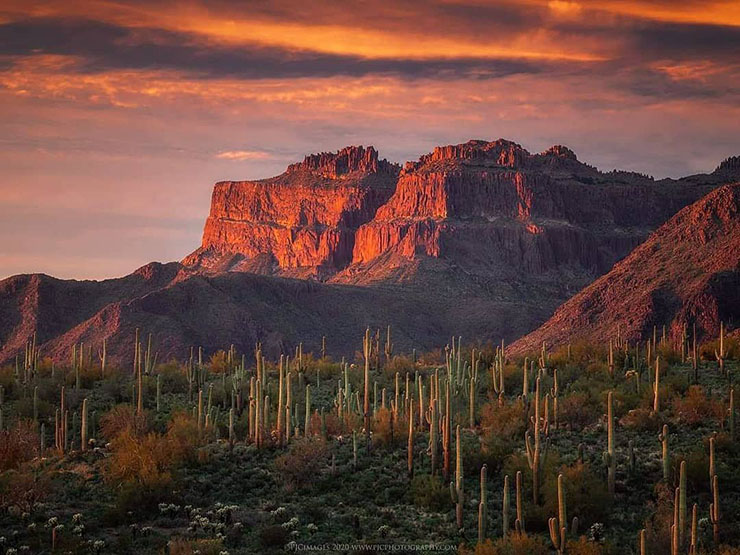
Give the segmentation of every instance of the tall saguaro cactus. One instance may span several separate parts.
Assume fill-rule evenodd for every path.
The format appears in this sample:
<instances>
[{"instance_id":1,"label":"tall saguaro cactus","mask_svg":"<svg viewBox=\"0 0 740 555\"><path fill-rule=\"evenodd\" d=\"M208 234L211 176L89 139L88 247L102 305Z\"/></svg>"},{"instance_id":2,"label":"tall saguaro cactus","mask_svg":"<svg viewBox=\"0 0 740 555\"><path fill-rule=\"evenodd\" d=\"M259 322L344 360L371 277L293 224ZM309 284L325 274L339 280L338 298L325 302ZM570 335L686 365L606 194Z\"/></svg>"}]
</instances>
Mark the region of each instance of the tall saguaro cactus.
<instances>
[{"instance_id":1,"label":"tall saguaro cactus","mask_svg":"<svg viewBox=\"0 0 740 555\"><path fill-rule=\"evenodd\" d=\"M549 442L545 442L544 450L541 446L540 435L540 377L536 379L535 395L534 434L534 444L532 444L531 437L528 430L525 434L525 440L528 465L532 471L533 491L533 500L536 505L539 500L539 493L540 469L546 460Z\"/></svg>"},{"instance_id":2,"label":"tall saguaro cactus","mask_svg":"<svg viewBox=\"0 0 740 555\"><path fill-rule=\"evenodd\" d=\"M366 330L363 342L364 368L364 394L363 411L366 442L366 448L369 454L371 448L370 419L370 395L369 397L370 378L369 374L370 370L370 361L372 346L372 341L369 326Z\"/></svg>"},{"instance_id":3,"label":"tall saguaro cactus","mask_svg":"<svg viewBox=\"0 0 740 555\"><path fill-rule=\"evenodd\" d=\"M653 389L654 394L653 401L653 412L658 413L660 409L660 397L659 393L660 379L660 357L656 355L655 366L655 373Z\"/></svg>"},{"instance_id":4,"label":"tall saguaro cactus","mask_svg":"<svg viewBox=\"0 0 740 555\"><path fill-rule=\"evenodd\" d=\"M478 543L482 544L485 540L487 529L488 512L487 497L487 465L485 464L481 466L480 477L480 497L478 519Z\"/></svg>"},{"instance_id":5,"label":"tall saguaro cactus","mask_svg":"<svg viewBox=\"0 0 740 555\"><path fill-rule=\"evenodd\" d=\"M409 478L413 478L413 460L414 438L414 410L413 397L409 399L408 432L407 457L407 469Z\"/></svg>"},{"instance_id":6,"label":"tall saguaro cactus","mask_svg":"<svg viewBox=\"0 0 740 555\"><path fill-rule=\"evenodd\" d=\"M459 529L463 528L463 505L464 501L463 480L463 469L462 450L460 436L460 426L456 426L456 469L454 482L450 482L450 488L452 500L456 505L456 521Z\"/></svg>"},{"instance_id":7,"label":"tall saguaro cactus","mask_svg":"<svg viewBox=\"0 0 740 555\"><path fill-rule=\"evenodd\" d=\"M607 444L607 449L604 453L604 458L608 471L608 490L611 496L614 496L615 490L616 464L616 459L614 445L614 428L613 405L613 392L609 390L607 398L607 431L608 435Z\"/></svg>"},{"instance_id":8,"label":"tall saguaro cactus","mask_svg":"<svg viewBox=\"0 0 740 555\"><path fill-rule=\"evenodd\" d=\"M718 476L715 474L712 480L712 502L710 505L710 519L713 526L713 539L715 546L719 546L719 527L720 519L719 496Z\"/></svg>"},{"instance_id":9,"label":"tall saguaro cactus","mask_svg":"<svg viewBox=\"0 0 740 555\"><path fill-rule=\"evenodd\" d=\"M502 535L505 539L509 531L510 523L509 525L510 502L510 493L509 476L508 474L504 476L504 480L502 505Z\"/></svg>"},{"instance_id":10,"label":"tall saguaro cactus","mask_svg":"<svg viewBox=\"0 0 740 555\"><path fill-rule=\"evenodd\" d=\"M667 425L663 425L662 432L657 436L662 445L662 458L663 480L667 482L669 478L670 472L670 457L668 440L669 438L669 429Z\"/></svg>"},{"instance_id":11,"label":"tall saguaro cactus","mask_svg":"<svg viewBox=\"0 0 740 555\"><path fill-rule=\"evenodd\" d=\"M517 470L515 481L515 489L516 511L515 529L517 533L522 534L525 530L525 523L523 517L522 485L522 472Z\"/></svg>"}]
</instances>

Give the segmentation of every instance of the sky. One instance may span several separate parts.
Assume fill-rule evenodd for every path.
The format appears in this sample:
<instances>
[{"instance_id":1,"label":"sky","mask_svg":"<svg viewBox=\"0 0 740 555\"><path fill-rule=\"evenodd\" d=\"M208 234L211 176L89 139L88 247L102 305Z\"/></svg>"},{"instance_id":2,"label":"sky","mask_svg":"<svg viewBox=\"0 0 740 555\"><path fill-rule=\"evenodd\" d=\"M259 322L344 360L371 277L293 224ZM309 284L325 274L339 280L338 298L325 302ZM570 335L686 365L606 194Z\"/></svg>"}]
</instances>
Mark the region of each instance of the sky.
<instances>
[{"instance_id":1,"label":"sky","mask_svg":"<svg viewBox=\"0 0 740 555\"><path fill-rule=\"evenodd\" d=\"M604 170L622 169L673 177L713 170L721 160L740 151L740 1L658 0L522 0L512 1L416 0L337 2L333 0L253 0L249 2L88 1L36 2L32 0L2 0L0 8L0 278L19 273L42 272L65 278L97 279L123 275L148 262L179 260L199 245L214 182L226 179L253 179L273 176L311 152L333 151L350 144L374 145L382 157L398 162L415 159L439 145L504 137L536 153L556 143L569 146L581 159Z\"/></svg>"}]
</instances>

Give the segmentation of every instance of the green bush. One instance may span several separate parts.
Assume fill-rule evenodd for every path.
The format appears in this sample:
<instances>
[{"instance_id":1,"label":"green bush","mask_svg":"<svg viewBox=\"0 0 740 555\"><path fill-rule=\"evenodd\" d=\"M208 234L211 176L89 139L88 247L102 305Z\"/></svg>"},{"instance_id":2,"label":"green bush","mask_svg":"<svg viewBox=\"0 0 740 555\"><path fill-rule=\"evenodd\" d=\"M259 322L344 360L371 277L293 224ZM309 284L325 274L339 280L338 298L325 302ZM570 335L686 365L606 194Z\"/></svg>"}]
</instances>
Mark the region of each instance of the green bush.
<instances>
[{"instance_id":1,"label":"green bush","mask_svg":"<svg viewBox=\"0 0 740 555\"><path fill-rule=\"evenodd\" d=\"M447 510L451 504L451 500L449 487L444 485L440 477L425 474L414 476L411 483L410 493L414 505L432 510L441 512Z\"/></svg>"}]
</instances>

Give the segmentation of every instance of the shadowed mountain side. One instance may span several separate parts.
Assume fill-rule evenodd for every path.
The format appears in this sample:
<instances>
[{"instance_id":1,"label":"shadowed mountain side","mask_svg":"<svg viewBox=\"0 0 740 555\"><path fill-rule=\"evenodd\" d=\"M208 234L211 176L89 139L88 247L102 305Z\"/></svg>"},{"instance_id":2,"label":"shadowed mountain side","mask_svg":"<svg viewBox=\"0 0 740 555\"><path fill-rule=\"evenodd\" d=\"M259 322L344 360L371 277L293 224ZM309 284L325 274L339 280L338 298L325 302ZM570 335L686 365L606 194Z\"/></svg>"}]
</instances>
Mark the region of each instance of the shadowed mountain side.
<instances>
[{"instance_id":1,"label":"shadowed mountain side","mask_svg":"<svg viewBox=\"0 0 740 555\"><path fill-rule=\"evenodd\" d=\"M361 348L361 340L365 327L383 328L390 323L397 352L444 346L453 334L461 334L465 337L497 341L503 329L509 339L523 333L534 313L541 318L546 317L547 308L529 305L524 311L520 302L513 303L475 296L461 297L416 293L394 288L367 288L239 273L230 273L214 277L194 276L131 301L112 303L64 334L41 345L42 354L65 360L72 344L100 345L107 337L109 357L126 365L133 354L134 331L137 326L145 333L153 332L155 346L161 361L173 357L186 358L190 346L203 346L207 354L233 343L242 352L252 352L255 342L261 341L267 354L291 353L301 340L306 351L319 352L322 335L327 335L328 353L336 357L351 356Z\"/></svg>"},{"instance_id":2,"label":"shadowed mountain side","mask_svg":"<svg viewBox=\"0 0 740 555\"><path fill-rule=\"evenodd\" d=\"M519 353L536 349L544 342L552 347L577 340L606 341L616 336L618 327L622 337L633 340L645 337L652 333L653 326L660 328L665 325L672 339L680 337L685 327L692 329L695 323L700 336L717 336L721 321L735 329L740 321L740 183L720 187L682 210L657 230L641 245L610 271L568 301L541 327L512 345L512 352Z\"/></svg>"}]
</instances>

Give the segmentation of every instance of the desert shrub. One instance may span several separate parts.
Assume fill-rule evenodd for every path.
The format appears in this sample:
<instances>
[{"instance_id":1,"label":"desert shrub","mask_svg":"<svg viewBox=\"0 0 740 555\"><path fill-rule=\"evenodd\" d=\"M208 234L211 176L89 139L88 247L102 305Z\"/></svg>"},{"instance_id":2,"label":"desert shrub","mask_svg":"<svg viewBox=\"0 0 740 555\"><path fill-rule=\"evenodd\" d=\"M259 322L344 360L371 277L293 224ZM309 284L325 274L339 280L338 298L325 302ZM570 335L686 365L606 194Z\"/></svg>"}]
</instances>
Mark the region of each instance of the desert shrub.
<instances>
[{"instance_id":1,"label":"desert shrub","mask_svg":"<svg viewBox=\"0 0 740 555\"><path fill-rule=\"evenodd\" d=\"M692 450L682 458L686 461L686 471L687 485L690 491L709 491L709 459L708 452L702 447ZM677 462L680 464L680 457Z\"/></svg>"},{"instance_id":2,"label":"desert shrub","mask_svg":"<svg viewBox=\"0 0 740 555\"><path fill-rule=\"evenodd\" d=\"M111 441L123 433L127 431L134 435L141 435L145 433L147 429L146 414L137 415L135 407L128 404L120 404L113 407L105 414L100 419L100 431L105 438Z\"/></svg>"},{"instance_id":3,"label":"desert shrub","mask_svg":"<svg viewBox=\"0 0 740 555\"><path fill-rule=\"evenodd\" d=\"M157 366L157 372L160 377L162 392L187 394L188 388L188 379L185 371L176 360L172 360Z\"/></svg>"},{"instance_id":4,"label":"desert shrub","mask_svg":"<svg viewBox=\"0 0 740 555\"><path fill-rule=\"evenodd\" d=\"M14 425L7 429L0 430L0 471L16 468L23 462L31 459L38 454L40 446L40 441L35 424L31 421L21 420Z\"/></svg>"},{"instance_id":5,"label":"desert shrub","mask_svg":"<svg viewBox=\"0 0 740 555\"><path fill-rule=\"evenodd\" d=\"M671 365L677 364L681 362L681 355L680 351L675 349L672 345L667 343L665 344L659 344L657 348L657 352L661 359L663 361Z\"/></svg>"},{"instance_id":6,"label":"desert shrub","mask_svg":"<svg viewBox=\"0 0 740 555\"><path fill-rule=\"evenodd\" d=\"M560 423L566 425L572 429L582 429L597 420L602 413L598 400L593 396L586 392L575 392L566 396L562 396L558 402L559 418Z\"/></svg>"},{"instance_id":7,"label":"desert shrub","mask_svg":"<svg viewBox=\"0 0 740 555\"><path fill-rule=\"evenodd\" d=\"M223 545L221 540L217 539L201 539L195 540L175 539L169 541L167 545L169 555L192 555L196 554L203 555L219 555L223 550Z\"/></svg>"},{"instance_id":8,"label":"desert shrub","mask_svg":"<svg viewBox=\"0 0 740 555\"><path fill-rule=\"evenodd\" d=\"M532 473L529 467L526 455L520 452L510 454L503 465L502 474L509 475L513 490L517 471L522 471L522 482L524 506L524 519L528 530L540 530L545 531L547 527L547 521L553 514L545 510L544 505L533 504L532 481ZM540 496L543 496L544 485L550 482L555 482L559 467L561 466L559 454L551 446L544 464L540 468Z\"/></svg>"},{"instance_id":9,"label":"desert shrub","mask_svg":"<svg viewBox=\"0 0 740 555\"><path fill-rule=\"evenodd\" d=\"M503 437L508 439L512 439L516 437L523 437L525 430L525 418L523 414L523 409L518 403L505 403L500 407L497 401L484 404L481 413L481 426L484 431L484 438L493 435Z\"/></svg>"},{"instance_id":10,"label":"desert shrub","mask_svg":"<svg viewBox=\"0 0 740 555\"><path fill-rule=\"evenodd\" d=\"M607 555L615 552L609 545L605 545L592 541L587 540L585 536L581 536L578 540L571 540L567 542L567 547L565 551L569 555Z\"/></svg>"},{"instance_id":11,"label":"desert shrub","mask_svg":"<svg viewBox=\"0 0 740 555\"><path fill-rule=\"evenodd\" d=\"M727 334L724 338L725 359L737 360L740 359L740 336L727 337ZM710 342L704 343L700 348L700 355L702 359L710 361L716 361L715 352L719 352L719 338L718 338Z\"/></svg>"},{"instance_id":12,"label":"desert shrub","mask_svg":"<svg viewBox=\"0 0 740 555\"><path fill-rule=\"evenodd\" d=\"M563 483L566 494L566 503L569 519L576 516L579 518L579 525L581 529L595 522L603 522L608 515L611 501L604 479L595 473L588 464L576 463L570 466L561 467L560 471L563 475ZM557 479L545 481L542 488L545 512L553 515L557 514L558 504Z\"/></svg>"},{"instance_id":13,"label":"desert shrub","mask_svg":"<svg viewBox=\"0 0 740 555\"><path fill-rule=\"evenodd\" d=\"M705 423L722 421L724 414L724 408L721 401L710 399L706 396L703 389L699 386L691 386L684 397L677 396L673 399L672 408L675 415L682 424L693 426Z\"/></svg>"},{"instance_id":14,"label":"desert shrub","mask_svg":"<svg viewBox=\"0 0 740 555\"><path fill-rule=\"evenodd\" d=\"M270 525L259 530L259 537L261 545L268 548L273 547L282 547L288 542L288 530L280 525Z\"/></svg>"},{"instance_id":15,"label":"desert shrub","mask_svg":"<svg viewBox=\"0 0 740 555\"><path fill-rule=\"evenodd\" d=\"M440 478L426 474L420 474L413 477L410 488L410 493L412 501L416 506L427 508L434 511L444 511L450 507L451 501L449 487L445 486Z\"/></svg>"},{"instance_id":16,"label":"desert shrub","mask_svg":"<svg viewBox=\"0 0 740 555\"><path fill-rule=\"evenodd\" d=\"M343 434L345 428L335 412L332 412L325 415L325 423L328 437L336 437Z\"/></svg>"},{"instance_id":17,"label":"desert shrub","mask_svg":"<svg viewBox=\"0 0 740 555\"><path fill-rule=\"evenodd\" d=\"M105 469L105 477L108 481L116 483L134 482L144 489L157 490L170 484L172 478L171 473L172 467L180 461L175 458L171 444L166 437L154 433L150 433L139 436L133 434L130 429L126 429L113 439L111 443L112 455L108 460Z\"/></svg>"},{"instance_id":18,"label":"desert shrub","mask_svg":"<svg viewBox=\"0 0 740 555\"><path fill-rule=\"evenodd\" d=\"M37 504L43 500L51 491L52 485L47 475L32 472L11 470L0 474L0 509L6 509L13 507L18 508L21 512L32 513Z\"/></svg>"},{"instance_id":19,"label":"desert shrub","mask_svg":"<svg viewBox=\"0 0 740 555\"><path fill-rule=\"evenodd\" d=\"M385 447L392 447L393 444L398 444L403 437L408 435L404 430L399 429L398 424L392 420L392 413L389 409L380 407L377 411L373 420L372 425L373 436L372 439L374 445Z\"/></svg>"},{"instance_id":20,"label":"desert shrub","mask_svg":"<svg viewBox=\"0 0 740 555\"><path fill-rule=\"evenodd\" d=\"M388 376L393 378L397 372L401 381L405 380L406 373L413 375L415 368L412 357L405 355L396 355L392 357L391 361L384 366L384 373Z\"/></svg>"},{"instance_id":21,"label":"desert shrub","mask_svg":"<svg viewBox=\"0 0 740 555\"><path fill-rule=\"evenodd\" d=\"M191 462L196 459L197 448L201 445L200 434L196 420L189 413L181 412L173 415L172 420L168 423L167 434L167 439L172 457L178 461L184 461Z\"/></svg>"},{"instance_id":22,"label":"desert shrub","mask_svg":"<svg viewBox=\"0 0 740 555\"><path fill-rule=\"evenodd\" d=\"M519 442L509 438L497 435L493 433L485 433L481 438L481 445L480 449L474 449L469 452L465 458L464 467L479 470L483 464L487 464L489 472L496 472L500 470L507 458L518 446Z\"/></svg>"},{"instance_id":23,"label":"desert shrub","mask_svg":"<svg viewBox=\"0 0 740 555\"><path fill-rule=\"evenodd\" d=\"M670 539L671 537L670 528L673 523L674 503L674 488L661 482L656 485L655 490L656 501L655 504L655 510L646 523L646 540L648 553L671 553Z\"/></svg>"},{"instance_id":24,"label":"desert shrub","mask_svg":"<svg viewBox=\"0 0 740 555\"><path fill-rule=\"evenodd\" d=\"M228 355L226 351L222 350L219 350L214 353L211 356L208 363L209 371L213 373L221 374L229 371L230 369L228 363Z\"/></svg>"},{"instance_id":25,"label":"desert shrub","mask_svg":"<svg viewBox=\"0 0 740 555\"><path fill-rule=\"evenodd\" d=\"M620 425L626 428L637 431L653 431L658 432L663 424L664 421L659 413L654 413L651 409L645 408L636 408L631 410L620 419Z\"/></svg>"},{"instance_id":26,"label":"desert shrub","mask_svg":"<svg viewBox=\"0 0 740 555\"><path fill-rule=\"evenodd\" d=\"M0 387L4 388L3 389L6 400L15 396L15 390L17 386L17 382L15 378L15 371L11 366L7 366L0 369Z\"/></svg>"},{"instance_id":27,"label":"desert shrub","mask_svg":"<svg viewBox=\"0 0 740 555\"><path fill-rule=\"evenodd\" d=\"M523 362L520 364L505 364L504 369L504 383L506 393L515 392L519 393L522 391L523 383Z\"/></svg>"},{"instance_id":28,"label":"desert shrub","mask_svg":"<svg viewBox=\"0 0 740 555\"><path fill-rule=\"evenodd\" d=\"M292 442L287 452L277 457L274 462L274 466L282 479L286 489L291 490L302 487L315 479L317 474L327 465L328 447L323 438L315 437L314 438L300 439Z\"/></svg>"},{"instance_id":29,"label":"desert shrub","mask_svg":"<svg viewBox=\"0 0 740 555\"><path fill-rule=\"evenodd\" d=\"M95 383L103 378L101 374L101 369L99 364L93 364L92 366L85 363L82 368L79 369L80 383L82 389L92 389ZM65 375L65 382L68 387L74 387L76 384L76 373L71 371Z\"/></svg>"},{"instance_id":30,"label":"desert shrub","mask_svg":"<svg viewBox=\"0 0 740 555\"><path fill-rule=\"evenodd\" d=\"M505 538L494 541L487 539L484 543L475 545L473 549L462 547L459 551L460 555L546 555L550 553L550 550L541 537L524 534L510 534Z\"/></svg>"}]
</instances>

